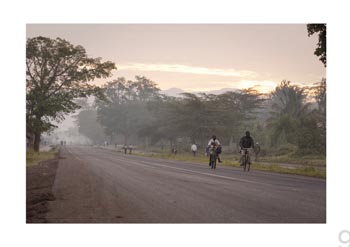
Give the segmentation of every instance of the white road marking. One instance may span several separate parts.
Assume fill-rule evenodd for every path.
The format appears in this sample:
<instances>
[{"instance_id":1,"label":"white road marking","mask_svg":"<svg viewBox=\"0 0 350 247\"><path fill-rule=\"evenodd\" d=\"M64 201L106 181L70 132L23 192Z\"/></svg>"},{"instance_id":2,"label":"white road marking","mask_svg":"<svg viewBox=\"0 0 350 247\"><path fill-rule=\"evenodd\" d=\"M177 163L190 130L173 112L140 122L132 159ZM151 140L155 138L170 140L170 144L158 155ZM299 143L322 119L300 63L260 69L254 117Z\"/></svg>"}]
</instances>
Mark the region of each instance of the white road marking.
<instances>
[{"instance_id":1,"label":"white road marking","mask_svg":"<svg viewBox=\"0 0 350 247\"><path fill-rule=\"evenodd\" d=\"M66 149L74 158L78 160L82 163L85 162L83 160L76 155L72 153L69 149Z\"/></svg>"},{"instance_id":2,"label":"white road marking","mask_svg":"<svg viewBox=\"0 0 350 247\"><path fill-rule=\"evenodd\" d=\"M252 181L250 180L234 178L231 177L214 174L202 172L181 168L170 166L165 165L157 163L144 161L137 161L139 162L132 161L128 159L124 159L119 157L117 157L121 160L141 166L144 166L150 168L156 168L153 166L156 166L168 168L176 170L184 171L193 173L198 174L215 177L227 179L235 181L245 182L248 183L257 184L270 185L270 184ZM138 163L141 162L145 164Z\"/></svg>"},{"instance_id":3,"label":"white road marking","mask_svg":"<svg viewBox=\"0 0 350 247\"><path fill-rule=\"evenodd\" d=\"M220 178L236 181L244 182L253 184L257 184L271 186L274 184L260 182L252 181L253 180L235 178L226 176L203 172L196 171L188 169L170 166L154 162L140 161L136 161L128 157L122 157L118 155L118 157L115 157L122 161L125 161L136 165L154 169L157 169L157 167L161 167L188 172L203 175ZM81 162L85 162L85 158L83 155L82 159L75 156L72 151L66 150L69 152L74 156L72 157L78 158ZM292 191L297 191L299 192L301 190L294 188L288 188ZM93 158L97 161L100 160L96 157L89 157L89 159ZM108 152L108 154L112 154L117 155L114 153ZM176 165L175 160L172 164Z\"/></svg>"}]
</instances>

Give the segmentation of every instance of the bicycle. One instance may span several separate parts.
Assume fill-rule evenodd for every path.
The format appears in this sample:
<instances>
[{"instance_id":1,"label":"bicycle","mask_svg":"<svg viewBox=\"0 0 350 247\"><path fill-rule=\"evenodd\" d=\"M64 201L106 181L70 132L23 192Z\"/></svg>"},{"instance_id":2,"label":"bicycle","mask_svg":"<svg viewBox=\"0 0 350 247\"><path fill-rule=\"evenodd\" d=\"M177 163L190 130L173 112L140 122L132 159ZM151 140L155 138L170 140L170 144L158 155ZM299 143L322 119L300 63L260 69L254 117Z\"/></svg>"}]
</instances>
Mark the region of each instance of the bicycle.
<instances>
[{"instance_id":1,"label":"bicycle","mask_svg":"<svg viewBox=\"0 0 350 247\"><path fill-rule=\"evenodd\" d=\"M216 150L211 150L210 153L210 165L211 169L216 169L216 163L217 155L215 151Z\"/></svg>"},{"instance_id":2,"label":"bicycle","mask_svg":"<svg viewBox=\"0 0 350 247\"><path fill-rule=\"evenodd\" d=\"M244 148L241 150L244 150L243 163L243 170L246 171L246 170L250 171L250 167L249 156L249 152L248 148ZM247 166L248 164L248 168Z\"/></svg>"}]
</instances>

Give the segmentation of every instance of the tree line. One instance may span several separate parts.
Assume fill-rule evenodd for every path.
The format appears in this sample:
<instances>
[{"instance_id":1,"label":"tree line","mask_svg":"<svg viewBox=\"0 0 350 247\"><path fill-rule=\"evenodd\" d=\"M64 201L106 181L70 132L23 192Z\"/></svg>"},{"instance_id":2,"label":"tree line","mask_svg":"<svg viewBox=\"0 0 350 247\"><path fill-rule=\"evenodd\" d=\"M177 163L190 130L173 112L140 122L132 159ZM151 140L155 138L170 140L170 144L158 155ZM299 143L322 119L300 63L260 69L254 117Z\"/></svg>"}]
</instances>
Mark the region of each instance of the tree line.
<instances>
[{"instance_id":1,"label":"tree line","mask_svg":"<svg viewBox=\"0 0 350 247\"><path fill-rule=\"evenodd\" d=\"M313 87L301 88L283 80L274 91L264 96L252 88L233 92L227 92L221 95L184 93L179 97L171 97L160 94L160 90L154 82L142 76L136 76L134 81L122 78L106 83L102 88L88 83L100 78L112 77L112 71L117 69L115 63L110 61L102 62L102 58L90 58L82 46L76 46L61 38L52 39L40 36L26 39L26 137L31 149L39 151L42 133L50 133L67 114L82 108L76 119L80 132L95 142L108 138L112 140L118 136L123 136L123 141L126 145L131 137L146 141L152 144L165 141L173 143L182 138L197 143L204 143L211 133L216 133L224 143L235 141L247 129L254 130L256 137L268 146L287 144L295 145L300 152L312 152L325 153L326 123L326 83L325 79ZM319 39L315 53L326 67L326 24L307 24L308 36L318 33ZM92 95L96 100L93 105L83 104L81 100ZM310 96L316 102L311 105Z\"/></svg>"},{"instance_id":2,"label":"tree line","mask_svg":"<svg viewBox=\"0 0 350 247\"><path fill-rule=\"evenodd\" d=\"M96 144L100 144L103 138L108 138L109 142L128 145L131 137L138 143L145 143L145 141L151 145L162 145L166 143L170 146L176 145L179 140L185 140L186 148L188 143L196 143L205 146L208 139L212 134L216 134L224 145L234 142L238 142L245 130L250 130L257 141L268 148L279 148L286 145L293 145L299 154L325 154L326 148L326 83L325 79L311 87L301 87L294 85L289 81L284 80L270 94L263 94L253 89L246 89L228 92L218 95L202 93L198 94L184 93L177 97L172 97L161 94L160 90L154 82L144 77L136 76L134 81L128 80L122 77L107 83L102 87L106 97L105 101L97 99L92 106L81 111L77 116L79 131L93 140ZM100 138L96 138L96 131L100 132ZM89 122L86 116L90 116Z\"/></svg>"}]
</instances>

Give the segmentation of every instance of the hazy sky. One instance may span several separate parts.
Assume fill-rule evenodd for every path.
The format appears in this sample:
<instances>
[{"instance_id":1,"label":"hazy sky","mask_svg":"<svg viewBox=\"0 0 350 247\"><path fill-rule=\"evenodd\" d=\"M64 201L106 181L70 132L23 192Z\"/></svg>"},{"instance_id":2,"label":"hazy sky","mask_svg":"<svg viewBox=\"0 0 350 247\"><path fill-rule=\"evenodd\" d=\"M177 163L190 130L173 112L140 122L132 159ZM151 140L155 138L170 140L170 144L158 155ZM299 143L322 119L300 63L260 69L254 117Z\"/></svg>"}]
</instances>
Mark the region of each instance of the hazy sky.
<instances>
[{"instance_id":1,"label":"hazy sky","mask_svg":"<svg viewBox=\"0 0 350 247\"><path fill-rule=\"evenodd\" d=\"M109 60L115 62L118 68L108 80L119 77L125 77L133 80L135 75L143 75L156 82L162 90L174 87L189 91L205 91L224 88L243 88L254 87L265 92L271 90L284 78L297 84L308 85L319 82L321 78L326 76L326 71L323 65L314 54L318 36L307 37L306 25L300 24L224 24L220 25L206 24L195 25L145 24L134 25L124 24L83 24L79 25L73 24L41 25L27 24L27 37L44 36L54 38L58 37L63 38L75 45L82 45L86 50L88 55L94 57L101 57L104 61ZM95 82L99 85L107 80Z\"/></svg>"}]
</instances>

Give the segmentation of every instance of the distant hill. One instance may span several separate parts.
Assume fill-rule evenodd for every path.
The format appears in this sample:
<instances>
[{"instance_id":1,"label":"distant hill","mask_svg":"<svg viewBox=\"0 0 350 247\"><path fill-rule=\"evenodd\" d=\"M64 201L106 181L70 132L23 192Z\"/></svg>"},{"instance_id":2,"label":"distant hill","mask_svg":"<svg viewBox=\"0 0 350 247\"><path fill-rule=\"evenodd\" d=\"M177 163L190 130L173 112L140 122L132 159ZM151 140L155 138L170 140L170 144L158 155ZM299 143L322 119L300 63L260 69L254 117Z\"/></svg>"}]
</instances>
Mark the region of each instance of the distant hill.
<instances>
[{"instance_id":1,"label":"distant hill","mask_svg":"<svg viewBox=\"0 0 350 247\"><path fill-rule=\"evenodd\" d=\"M180 94L185 92L184 90L177 88L172 88L165 90L161 90L160 93L168 96L179 96Z\"/></svg>"},{"instance_id":2,"label":"distant hill","mask_svg":"<svg viewBox=\"0 0 350 247\"><path fill-rule=\"evenodd\" d=\"M200 92L201 91L190 92L196 94L200 93L213 94L218 95L229 91L233 91L234 92L240 90L236 88L224 88L217 90L206 91ZM180 96L181 93L185 93L186 91L183 90L178 88L171 88L169 89L160 91L161 94L164 94L168 96Z\"/></svg>"},{"instance_id":3,"label":"distant hill","mask_svg":"<svg viewBox=\"0 0 350 247\"><path fill-rule=\"evenodd\" d=\"M220 95L218 94L223 94L223 93L231 91L234 92L238 91L240 89L234 88L224 88L217 90L213 90L205 92L205 93L209 94Z\"/></svg>"}]
</instances>

